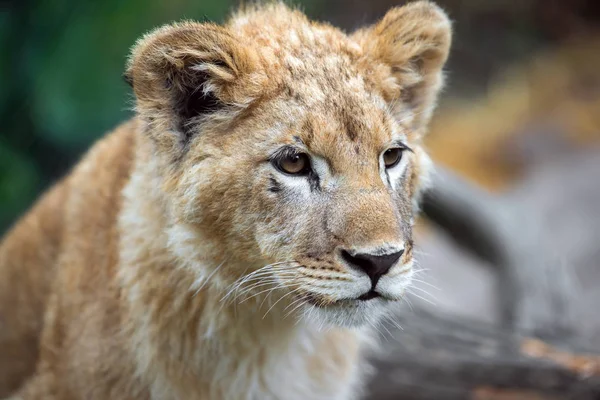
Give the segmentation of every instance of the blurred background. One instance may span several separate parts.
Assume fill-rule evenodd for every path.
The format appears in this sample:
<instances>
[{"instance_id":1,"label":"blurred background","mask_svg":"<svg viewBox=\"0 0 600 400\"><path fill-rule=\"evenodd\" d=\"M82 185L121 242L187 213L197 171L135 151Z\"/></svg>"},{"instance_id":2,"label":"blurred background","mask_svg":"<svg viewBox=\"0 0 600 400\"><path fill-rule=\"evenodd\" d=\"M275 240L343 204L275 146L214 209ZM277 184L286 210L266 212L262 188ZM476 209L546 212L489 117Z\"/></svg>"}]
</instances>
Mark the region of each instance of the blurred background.
<instances>
[{"instance_id":1,"label":"blurred background","mask_svg":"<svg viewBox=\"0 0 600 400\"><path fill-rule=\"evenodd\" d=\"M594 340L600 339L600 213L600 0L438 0L454 21L455 37L447 72L447 83L426 144L435 162L467 182L474 210L487 216L486 223L503 227L499 248L510 247L510 262L474 250L478 244L457 240L453 232L422 220L420 225L419 254L424 283L413 300L443 313L501 325L520 317L506 316L506 290L496 264L516 264L534 280L539 282L539 270L527 269L543 255L542 271L547 287L559 280L555 266L564 274L576 335ZM228 0L105 0L101 1L37 0L0 1L0 219L0 233L4 232L52 182L64 175L94 141L131 115L132 93L121 77L129 48L139 36L157 25L183 19L223 21L236 2ZM404 4L397 0L295 0L310 17L331 22L349 31L380 18L390 7ZM548 312L568 313L550 304ZM513 302L523 300L510 291Z\"/></svg>"}]
</instances>

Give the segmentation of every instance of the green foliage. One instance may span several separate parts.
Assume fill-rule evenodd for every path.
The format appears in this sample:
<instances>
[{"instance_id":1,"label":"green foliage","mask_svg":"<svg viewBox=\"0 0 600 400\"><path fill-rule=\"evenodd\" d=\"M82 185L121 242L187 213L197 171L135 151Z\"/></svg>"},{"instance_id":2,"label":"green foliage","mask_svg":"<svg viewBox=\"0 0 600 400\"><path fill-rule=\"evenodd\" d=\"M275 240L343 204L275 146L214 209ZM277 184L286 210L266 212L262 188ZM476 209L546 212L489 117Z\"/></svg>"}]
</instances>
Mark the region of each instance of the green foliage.
<instances>
[{"instance_id":1,"label":"green foliage","mask_svg":"<svg viewBox=\"0 0 600 400\"><path fill-rule=\"evenodd\" d=\"M78 148L88 143L99 134L127 116L126 86L122 80L114 78L121 76L129 48L140 35L154 27L170 21L185 18L200 19L204 18L219 19L227 10L230 5L228 1L209 2L195 1L146 2L111 0L78 5L76 18L69 18L68 13L72 11L68 5L63 9L40 7L34 11L34 20L48 18L54 21L70 20L64 28L56 27L57 39L54 46L49 46L36 54L35 71L31 71L35 91L34 106L37 120L47 131L48 137L59 147Z\"/></svg>"},{"instance_id":2,"label":"green foliage","mask_svg":"<svg viewBox=\"0 0 600 400\"><path fill-rule=\"evenodd\" d=\"M23 212L36 195L39 177L38 172L35 168L35 163L25 155L14 151L0 142L0 199L2 199L2 206L0 209L0 226L8 225L14 217L14 214Z\"/></svg>"}]
</instances>

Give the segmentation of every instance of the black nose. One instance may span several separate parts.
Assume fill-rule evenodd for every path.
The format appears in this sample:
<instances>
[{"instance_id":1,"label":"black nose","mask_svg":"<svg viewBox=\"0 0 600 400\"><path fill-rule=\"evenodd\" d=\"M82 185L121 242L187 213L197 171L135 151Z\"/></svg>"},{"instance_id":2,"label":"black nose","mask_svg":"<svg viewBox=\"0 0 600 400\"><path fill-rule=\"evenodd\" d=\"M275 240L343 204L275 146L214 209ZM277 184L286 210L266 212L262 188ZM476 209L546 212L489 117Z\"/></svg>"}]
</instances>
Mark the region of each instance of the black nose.
<instances>
[{"instance_id":1,"label":"black nose","mask_svg":"<svg viewBox=\"0 0 600 400\"><path fill-rule=\"evenodd\" d=\"M374 289L380 277L388 272L389 270L403 254L404 250L401 250L395 253L383 255L361 254L357 254L351 255L347 250L342 250L341 254L343 259L351 266L356 268L366 273L370 278Z\"/></svg>"}]
</instances>

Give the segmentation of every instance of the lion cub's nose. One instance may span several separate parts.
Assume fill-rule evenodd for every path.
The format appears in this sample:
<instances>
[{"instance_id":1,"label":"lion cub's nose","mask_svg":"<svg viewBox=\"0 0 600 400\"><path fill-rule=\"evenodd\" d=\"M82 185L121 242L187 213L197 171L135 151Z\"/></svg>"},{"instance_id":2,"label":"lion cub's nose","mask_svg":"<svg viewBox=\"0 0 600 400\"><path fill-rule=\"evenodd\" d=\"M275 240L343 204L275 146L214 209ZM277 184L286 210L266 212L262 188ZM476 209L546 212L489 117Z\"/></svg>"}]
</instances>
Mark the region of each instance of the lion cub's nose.
<instances>
[{"instance_id":1,"label":"lion cub's nose","mask_svg":"<svg viewBox=\"0 0 600 400\"><path fill-rule=\"evenodd\" d=\"M394 253L382 255L376 255L365 253L360 253L352 255L347 250L342 250L341 254L343 259L351 266L364 272L368 275L371 280L373 288L375 287L380 277L388 272L391 267L397 262L404 252L404 249Z\"/></svg>"}]
</instances>

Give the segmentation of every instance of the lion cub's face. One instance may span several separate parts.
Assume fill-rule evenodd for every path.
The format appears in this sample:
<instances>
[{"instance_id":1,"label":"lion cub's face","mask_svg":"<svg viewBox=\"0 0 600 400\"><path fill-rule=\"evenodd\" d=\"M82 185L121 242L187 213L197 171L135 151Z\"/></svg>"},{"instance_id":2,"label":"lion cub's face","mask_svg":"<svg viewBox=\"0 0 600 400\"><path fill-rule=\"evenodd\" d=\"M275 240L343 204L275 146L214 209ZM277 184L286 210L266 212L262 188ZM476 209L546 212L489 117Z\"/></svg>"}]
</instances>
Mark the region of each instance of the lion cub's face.
<instances>
[{"instance_id":1,"label":"lion cub's face","mask_svg":"<svg viewBox=\"0 0 600 400\"><path fill-rule=\"evenodd\" d=\"M161 28L140 41L134 50L128 70L137 98L138 112L165 168L164 187L170 201L172 225L170 236L173 250L205 276L213 274L227 295L243 299L262 292L274 294L288 312L305 311L305 315L344 325L362 324L380 313L389 302L400 299L411 279L413 214L427 160L419 144L441 83L440 70L447 57L450 41L450 26L444 13L432 4L420 2L390 11L379 24L348 36L329 26L311 23L303 15L279 5L245 11L234 17L226 27L189 23Z\"/></svg>"}]
</instances>

